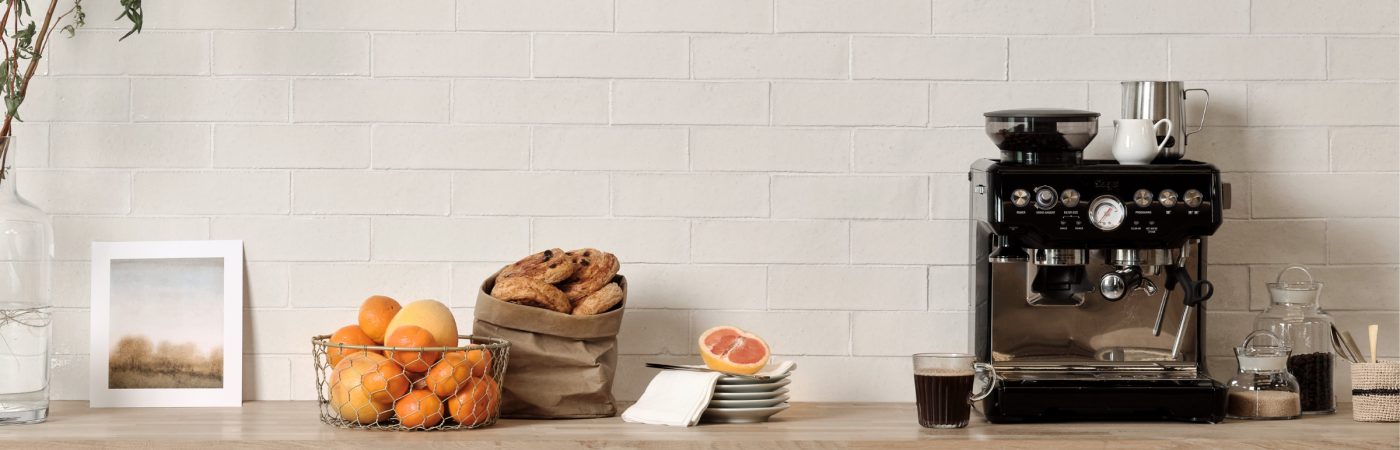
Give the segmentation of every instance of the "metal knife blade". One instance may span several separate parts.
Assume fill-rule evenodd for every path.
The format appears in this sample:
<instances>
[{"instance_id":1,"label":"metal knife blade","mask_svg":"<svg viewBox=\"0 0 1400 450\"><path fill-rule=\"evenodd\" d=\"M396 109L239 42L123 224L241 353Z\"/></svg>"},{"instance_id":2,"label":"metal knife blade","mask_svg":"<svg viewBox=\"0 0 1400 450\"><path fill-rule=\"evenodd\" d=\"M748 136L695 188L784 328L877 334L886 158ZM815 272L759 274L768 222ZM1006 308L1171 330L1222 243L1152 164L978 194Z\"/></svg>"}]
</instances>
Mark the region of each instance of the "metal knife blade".
<instances>
[{"instance_id":1,"label":"metal knife blade","mask_svg":"<svg viewBox=\"0 0 1400 450\"><path fill-rule=\"evenodd\" d=\"M667 369L691 371L704 372L713 372L720 373L724 375L762 381L769 379L771 377L764 375L756 375L742 374L711 369L659 363L653 363L647 362L644 366L651 368Z\"/></svg>"}]
</instances>

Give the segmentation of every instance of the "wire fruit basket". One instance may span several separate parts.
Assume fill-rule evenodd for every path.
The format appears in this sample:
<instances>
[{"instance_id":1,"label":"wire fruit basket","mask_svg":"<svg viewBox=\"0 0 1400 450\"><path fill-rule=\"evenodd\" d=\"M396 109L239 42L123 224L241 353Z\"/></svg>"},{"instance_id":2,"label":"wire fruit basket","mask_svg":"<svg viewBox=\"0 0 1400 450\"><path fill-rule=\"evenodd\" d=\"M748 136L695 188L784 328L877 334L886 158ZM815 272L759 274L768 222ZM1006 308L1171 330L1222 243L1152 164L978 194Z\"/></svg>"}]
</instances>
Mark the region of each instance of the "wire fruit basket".
<instances>
[{"instance_id":1,"label":"wire fruit basket","mask_svg":"<svg viewBox=\"0 0 1400 450\"><path fill-rule=\"evenodd\" d=\"M312 337L318 401L321 422L342 428L403 431L414 430L453 430L486 427L495 423L500 413L501 389L508 361L509 341L497 338L459 335L459 339L467 340L468 345L453 347L398 347L375 345L355 345L329 342L330 334Z\"/></svg>"}]
</instances>

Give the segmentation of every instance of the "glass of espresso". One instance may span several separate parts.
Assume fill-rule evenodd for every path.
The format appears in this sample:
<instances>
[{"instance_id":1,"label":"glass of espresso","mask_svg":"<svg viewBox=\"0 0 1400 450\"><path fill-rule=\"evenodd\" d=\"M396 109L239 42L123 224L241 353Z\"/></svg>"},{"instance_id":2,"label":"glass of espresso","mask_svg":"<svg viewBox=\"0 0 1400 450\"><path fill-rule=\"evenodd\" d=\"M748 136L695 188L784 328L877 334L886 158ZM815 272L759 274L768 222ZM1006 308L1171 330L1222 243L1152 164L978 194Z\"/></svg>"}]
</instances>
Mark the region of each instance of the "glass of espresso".
<instances>
[{"instance_id":1,"label":"glass of espresso","mask_svg":"<svg viewBox=\"0 0 1400 450\"><path fill-rule=\"evenodd\" d=\"M996 383L995 371L990 364L975 362L975 356L968 354L944 353L922 353L913 355L914 375L916 398L916 408L920 425L927 428L962 428L968 424L972 402L980 400L990 394ZM974 378L981 372L990 381L984 382L982 391L973 396Z\"/></svg>"}]
</instances>

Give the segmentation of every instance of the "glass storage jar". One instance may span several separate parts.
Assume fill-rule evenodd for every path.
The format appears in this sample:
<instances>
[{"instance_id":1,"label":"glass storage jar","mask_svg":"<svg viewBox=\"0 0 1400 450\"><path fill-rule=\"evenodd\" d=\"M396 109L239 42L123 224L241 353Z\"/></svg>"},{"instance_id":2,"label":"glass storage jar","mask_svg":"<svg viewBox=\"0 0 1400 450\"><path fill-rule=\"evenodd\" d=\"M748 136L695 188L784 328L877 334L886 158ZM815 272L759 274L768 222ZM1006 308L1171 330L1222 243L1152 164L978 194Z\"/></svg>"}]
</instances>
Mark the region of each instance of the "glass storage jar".
<instances>
[{"instance_id":1,"label":"glass storage jar","mask_svg":"<svg viewBox=\"0 0 1400 450\"><path fill-rule=\"evenodd\" d=\"M1228 384L1228 402L1227 417L1235 419L1295 419L1301 416L1299 385L1297 380L1286 370L1290 349L1281 337L1264 330L1256 330L1245 338L1241 346L1235 348L1239 368L1237 374Z\"/></svg>"},{"instance_id":2,"label":"glass storage jar","mask_svg":"<svg viewBox=\"0 0 1400 450\"><path fill-rule=\"evenodd\" d=\"M1303 414L1329 414L1335 412L1335 398L1333 390L1333 373L1334 351L1332 343L1333 318L1320 309L1319 296L1323 283L1316 281L1306 267L1294 265L1283 269L1272 283L1266 283L1271 299L1270 307L1257 317L1254 323L1255 330L1267 330L1282 338L1291 349L1287 364L1288 371L1296 378L1300 387L1301 405ZM1283 282L1284 276L1292 271L1299 271L1307 277L1307 281Z\"/></svg>"},{"instance_id":3,"label":"glass storage jar","mask_svg":"<svg viewBox=\"0 0 1400 450\"><path fill-rule=\"evenodd\" d=\"M48 215L19 196L17 192L16 173L6 164L0 163L0 212L0 425L44 422L48 413L51 346L51 328L50 267L52 255L51 225ZM12 138L0 136L0 150L13 151Z\"/></svg>"}]
</instances>

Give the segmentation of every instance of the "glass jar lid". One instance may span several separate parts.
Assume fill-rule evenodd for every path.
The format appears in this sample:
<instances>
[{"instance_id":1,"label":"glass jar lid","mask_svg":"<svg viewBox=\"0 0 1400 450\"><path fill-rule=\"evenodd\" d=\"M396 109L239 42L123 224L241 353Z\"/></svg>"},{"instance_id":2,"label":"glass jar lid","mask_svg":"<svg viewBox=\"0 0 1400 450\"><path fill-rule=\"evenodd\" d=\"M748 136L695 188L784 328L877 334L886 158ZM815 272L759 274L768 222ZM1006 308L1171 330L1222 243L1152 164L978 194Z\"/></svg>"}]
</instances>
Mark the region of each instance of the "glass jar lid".
<instances>
[{"instance_id":1,"label":"glass jar lid","mask_svg":"<svg viewBox=\"0 0 1400 450\"><path fill-rule=\"evenodd\" d=\"M1299 304L1316 303L1323 283L1315 280L1308 269L1304 266L1298 265L1293 265L1282 270L1277 276L1275 282L1265 284L1270 293L1272 301L1276 303L1288 303ZM1300 271L1307 277L1307 281L1284 281L1284 276L1293 270Z\"/></svg>"},{"instance_id":2,"label":"glass jar lid","mask_svg":"<svg viewBox=\"0 0 1400 450\"><path fill-rule=\"evenodd\" d=\"M985 112L983 117L994 119L1024 119L1028 118L1043 119L1056 119L1061 122L1071 122L1097 120L1101 113L1091 111L1068 109L1038 108L1026 108L1024 109L1013 109Z\"/></svg>"},{"instance_id":3,"label":"glass jar lid","mask_svg":"<svg viewBox=\"0 0 1400 450\"><path fill-rule=\"evenodd\" d=\"M1241 346L1235 348L1240 372L1249 371L1282 371L1287 369L1287 362L1291 349L1284 339L1267 330L1256 330L1246 337Z\"/></svg>"}]
</instances>

